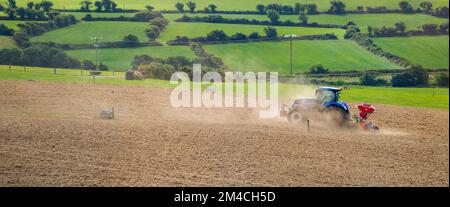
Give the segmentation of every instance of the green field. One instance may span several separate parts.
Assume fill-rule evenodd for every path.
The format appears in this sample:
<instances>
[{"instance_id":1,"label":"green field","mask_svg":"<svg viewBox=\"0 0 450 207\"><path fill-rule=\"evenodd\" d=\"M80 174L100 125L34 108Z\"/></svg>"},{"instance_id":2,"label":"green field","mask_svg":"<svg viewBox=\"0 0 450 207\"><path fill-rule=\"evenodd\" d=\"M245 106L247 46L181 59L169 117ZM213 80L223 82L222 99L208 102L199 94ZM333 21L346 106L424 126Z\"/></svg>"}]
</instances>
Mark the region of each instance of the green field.
<instances>
[{"instance_id":1,"label":"green field","mask_svg":"<svg viewBox=\"0 0 450 207\"><path fill-rule=\"evenodd\" d=\"M392 27L398 22L404 22L406 25L408 30L416 29L424 24L432 23L435 24L441 24L449 21L447 19L434 17L429 15L421 14L357 14L335 15L321 14L323 15L308 15L308 22L316 22L322 24L333 24L344 25L351 21L355 22L359 26L363 32L367 32L367 26L378 27L386 26ZM268 20L268 17L265 15L243 15L223 14L219 14L225 18L235 19L239 19L243 18L252 20L253 19L262 21L263 20ZM299 22L297 15L283 15L280 17L280 21L290 20L294 22ZM185 14L164 14L164 17L171 20L174 20L179 18ZM186 14L188 16L207 16L210 14Z\"/></svg>"},{"instance_id":2,"label":"green field","mask_svg":"<svg viewBox=\"0 0 450 207\"><path fill-rule=\"evenodd\" d=\"M145 54L150 56L155 57L165 58L173 56L184 56L191 59L195 58L195 56L189 47L185 46L148 46L150 47L128 48L122 48L100 49L98 51L98 55L99 61L107 65L109 69L115 70L124 71L131 68L131 63L135 55L141 55ZM68 55L77 59L81 61L87 59L95 62L95 49L89 49L87 50L73 50L65 51Z\"/></svg>"},{"instance_id":3,"label":"green field","mask_svg":"<svg viewBox=\"0 0 450 207\"><path fill-rule=\"evenodd\" d=\"M0 49L5 48L17 48L17 44L15 42L12 38L11 36L1 36L0 34Z\"/></svg>"},{"instance_id":4,"label":"green field","mask_svg":"<svg viewBox=\"0 0 450 207\"><path fill-rule=\"evenodd\" d=\"M163 42L170 40L174 40L178 36L198 37L202 36L206 36L210 31L215 30L222 30L229 35L234 35L237 31L245 34L249 34L253 32L257 32L261 35L264 35L264 28L268 26L252 25L226 24L197 23L188 23L176 22L170 24L162 34L159 39ZM306 35L315 34L335 33L340 39L346 31L341 29L319 28L297 27L286 27L278 26L274 28L276 28L279 35L288 34Z\"/></svg>"},{"instance_id":5,"label":"green field","mask_svg":"<svg viewBox=\"0 0 450 207\"><path fill-rule=\"evenodd\" d=\"M427 68L449 68L449 36L419 36L421 37L393 38L374 38L374 42L378 45L384 50L400 56L406 58L414 63L419 64Z\"/></svg>"},{"instance_id":6,"label":"green field","mask_svg":"<svg viewBox=\"0 0 450 207\"><path fill-rule=\"evenodd\" d=\"M144 42L149 41L144 32L148 25L147 23L135 22L120 22L102 21L100 22L83 22L64 28L51 31L39 36L33 37L31 42L48 42L50 41L58 43L78 44L87 43L94 43L89 37L100 37L104 38L100 41L107 42L111 42L118 41L122 40L125 35L132 34L138 37L140 41Z\"/></svg>"},{"instance_id":7,"label":"green field","mask_svg":"<svg viewBox=\"0 0 450 207\"><path fill-rule=\"evenodd\" d=\"M395 69L400 67L382 58L376 56L352 42L345 40L326 40L322 41L293 41L293 63L294 73L307 71L308 68L315 64L321 64L332 70L338 70L342 71L347 70L384 69ZM283 74L289 74L289 61L290 53L288 40L281 42L236 43L232 44L211 45L204 46L208 51L223 59L224 62L234 70L239 71L268 71L279 72Z\"/></svg>"},{"instance_id":8,"label":"green field","mask_svg":"<svg viewBox=\"0 0 450 207\"><path fill-rule=\"evenodd\" d=\"M342 100L350 102L363 102L375 104L386 104L430 108L449 109L449 88L399 88L377 87L352 87L342 92ZM20 72L21 67L14 68L12 71L8 71L8 66L0 66L0 80L34 80L51 82L74 83L93 83L93 78L89 76L78 76L80 70L58 69L58 72L63 71L68 74L60 75L51 75L52 69L28 67L29 72ZM154 87L174 87L174 85L170 85L168 81L152 79L148 79L140 81L128 81L121 77L96 77L96 84L135 85ZM305 87L310 88L314 88L318 86L306 85L279 84L279 97L283 99L299 98L297 97L292 97L293 92L298 91L304 91ZM115 75L123 75L117 73Z\"/></svg>"},{"instance_id":9,"label":"green field","mask_svg":"<svg viewBox=\"0 0 450 207\"><path fill-rule=\"evenodd\" d=\"M308 3L314 3L318 5L319 10L323 11L328 9L330 5L329 0L283 0L281 1L267 0L195 0L190 0L197 3L197 8L201 10L212 3L218 6L218 10L256 10L256 5L259 4L279 3L293 5L297 2ZM153 5L158 10L175 10L174 6L176 2L187 2L188 0L114 0L118 4L118 8L133 9L144 9L145 5ZM391 9L400 7L397 0L342 0L346 5L346 9L354 9L358 6L385 6ZM57 0L54 7L61 9L80 9L79 0ZM427 0L432 3L434 7L438 7L448 5L449 0ZM408 0L414 7L418 7L423 0ZM29 0L17 0L19 6L24 6ZM39 3L42 0L31 0Z\"/></svg>"}]
</instances>

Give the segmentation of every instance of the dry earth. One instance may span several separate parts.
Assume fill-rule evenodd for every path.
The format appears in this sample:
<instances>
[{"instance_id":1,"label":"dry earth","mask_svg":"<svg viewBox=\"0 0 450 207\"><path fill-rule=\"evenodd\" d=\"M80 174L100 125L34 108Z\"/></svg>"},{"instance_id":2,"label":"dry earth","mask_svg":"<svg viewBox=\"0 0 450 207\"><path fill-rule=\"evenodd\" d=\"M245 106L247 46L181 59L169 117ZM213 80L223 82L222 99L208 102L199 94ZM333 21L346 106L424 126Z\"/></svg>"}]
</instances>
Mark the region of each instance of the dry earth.
<instances>
[{"instance_id":1,"label":"dry earth","mask_svg":"<svg viewBox=\"0 0 450 207\"><path fill-rule=\"evenodd\" d=\"M335 129L313 122L310 132L303 126L289 124L285 119L259 119L255 109L180 109L171 107L169 100L170 89L142 87L82 84L64 84L28 81L0 81L0 186L449 186L449 112L443 110L381 105L377 105L378 112L370 118L381 127L380 133L375 134L353 129ZM115 107L116 119L111 120L98 119L102 108Z\"/></svg>"}]
</instances>

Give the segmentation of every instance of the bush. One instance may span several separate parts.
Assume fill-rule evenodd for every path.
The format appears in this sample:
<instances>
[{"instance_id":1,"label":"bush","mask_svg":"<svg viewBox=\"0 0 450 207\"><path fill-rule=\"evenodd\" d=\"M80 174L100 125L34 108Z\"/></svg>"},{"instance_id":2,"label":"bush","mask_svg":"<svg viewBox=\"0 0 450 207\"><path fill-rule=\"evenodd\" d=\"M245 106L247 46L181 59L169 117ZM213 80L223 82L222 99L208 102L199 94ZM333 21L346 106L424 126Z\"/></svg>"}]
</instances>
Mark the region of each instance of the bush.
<instances>
[{"instance_id":1,"label":"bush","mask_svg":"<svg viewBox=\"0 0 450 207\"><path fill-rule=\"evenodd\" d=\"M142 65L138 67L138 71L141 72L144 78L154 78L166 80L169 80L171 76L175 71L173 67L171 65L159 63L151 63L147 65Z\"/></svg>"},{"instance_id":2,"label":"bush","mask_svg":"<svg viewBox=\"0 0 450 207\"><path fill-rule=\"evenodd\" d=\"M153 41L158 37L159 37L160 33L160 31L158 27L153 25L153 26L150 27L145 30L145 33L148 38Z\"/></svg>"},{"instance_id":3,"label":"bush","mask_svg":"<svg viewBox=\"0 0 450 207\"><path fill-rule=\"evenodd\" d=\"M127 34L129 35L124 36L123 41L130 42L137 42L139 41L137 36L131 34Z\"/></svg>"},{"instance_id":4,"label":"bush","mask_svg":"<svg viewBox=\"0 0 450 207\"><path fill-rule=\"evenodd\" d=\"M320 65L314 65L309 69L309 73L312 74L324 74L328 73L328 69L327 69L323 66L319 64Z\"/></svg>"},{"instance_id":5,"label":"bush","mask_svg":"<svg viewBox=\"0 0 450 207\"><path fill-rule=\"evenodd\" d=\"M429 76L427 71L420 66L417 65L413 65L410 70L409 68L406 72L400 74L394 75L391 82L393 87L406 87L423 86L427 86L428 84L428 80Z\"/></svg>"},{"instance_id":6,"label":"bush","mask_svg":"<svg viewBox=\"0 0 450 207\"><path fill-rule=\"evenodd\" d=\"M278 37L277 31L276 28L272 27L267 27L263 29L265 30L264 31L265 33L267 38L274 38Z\"/></svg>"},{"instance_id":7,"label":"bush","mask_svg":"<svg viewBox=\"0 0 450 207\"><path fill-rule=\"evenodd\" d=\"M88 60L84 60L82 63L82 69L89 70L96 70L96 66L92 61Z\"/></svg>"},{"instance_id":8,"label":"bush","mask_svg":"<svg viewBox=\"0 0 450 207\"><path fill-rule=\"evenodd\" d=\"M102 63L100 63L98 67L99 70L102 71L107 71L108 69L108 67Z\"/></svg>"},{"instance_id":9,"label":"bush","mask_svg":"<svg viewBox=\"0 0 450 207\"><path fill-rule=\"evenodd\" d=\"M365 72L361 77L360 79L360 83L361 85L370 86L383 86L387 85L387 81L383 79L377 79L375 74L369 72Z\"/></svg>"},{"instance_id":10,"label":"bush","mask_svg":"<svg viewBox=\"0 0 450 207\"><path fill-rule=\"evenodd\" d=\"M143 78L143 77L142 73L138 71L128 70L127 72L126 70L125 76L125 80L142 80Z\"/></svg>"},{"instance_id":11,"label":"bush","mask_svg":"<svg viewBox=\"0 0 450 207\"><path fill-rule=\"evenodd\" d=\"M209 41L224 41L228 39L229 38L227 34L222 30L214 30L207 34L206 40L207 39Z\"/></svg>"},{"instance_id":12,"label":"bush","mask_svg":"<svg viewBox=\"0 0 450 207\"><path fill-rule=\"evenodd\" d=\"M436 84L441 87L449 87L449 77L448 73L442 73L437 76L436 77Z\"/></svg>"},{"instance_id":13,"label":"bush","mask_svg":"<svg viewBox=\"0 0 450 207\"><path fill-rule=\"evenodd\" d=\"M153 25L157 26L161 31L169 24L169 20L159 17L158 17L156 18L155 18L151 20L150 19L150 24Z\"/></svg>"},{"instance_id":14,"label":"bush","mask_svg":"<svg viewBox=\"0 0 450 207\"><path fill-rule=\"evenodd\" d=\"M12 35L14 31L13 29L10 29L4 25L5 24L0 23L0 35Z\"/></svg>"}]
</instances>

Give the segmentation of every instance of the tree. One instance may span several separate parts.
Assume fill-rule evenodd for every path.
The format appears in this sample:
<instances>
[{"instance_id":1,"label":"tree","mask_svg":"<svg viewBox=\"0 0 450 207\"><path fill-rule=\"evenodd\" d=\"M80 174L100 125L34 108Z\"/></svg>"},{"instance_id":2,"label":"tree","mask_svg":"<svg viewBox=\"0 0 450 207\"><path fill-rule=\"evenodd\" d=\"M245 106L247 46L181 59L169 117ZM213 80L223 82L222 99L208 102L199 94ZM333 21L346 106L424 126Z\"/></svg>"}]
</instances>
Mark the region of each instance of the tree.
<instances>
[{"instance_id":1,"label":"tree","mask_svg":"<svg viewBox=\"0 0 450 207\"><path fill-rule=\"evenodd\" d=\"M149 11L152 12L155 8L153 6L149 5L148 4L145 8Z\"/></svg>"},{"instance_id":2,"label":"tree","mask_svg":"<svg viewBox=\"0 0 450 207\"><path fill-rule=\"evenodd\" d=\"M13 29L10 29L7 27L2 23L0 23L0 35L12 35L14 31Z\"/></svg>"},{"instance_id":3,"label":"tree","mask_svg":"<svg viewBox=\"0 0 450 207\"><path fill-rule=\"evenodd\" d=\"M94 4L95 8L96 7L95 11L98 12L100 12L101 11L103 6L102 4L103 3L99 1L95 1Z\"/></svg>"},{"instance_id":4,"label":"tree","mask_svg":"<svg viewBox=\"0 0 450 207\"><path fill-rule=\"evenodd\" d=\"M258 32L253 32L247 37L250 39L259 39L260 37L260 36Z\"/></svg>"},{"instance_id":5,"label":"tree","mask_svg":"<svg viewBox=\"0 0 450 207\"><path fill-rule=\"evenodd\" d=\"M309 72L311 74L324 74L328 73L328 69L326 69L323 65L319 64L320 65L314 65L310 67Z\"/></svg>"},{"instance_id":6,"label":"tree","mask_svg":"<svg viewBox=\"0 0 450 207\"><path fill-rule=\"evenodd\" d=\"M80 10L83 11L89 12L92 5L92 1L91 3L89 0L85 0L80 2L81 7Z\"/></svg>"},{"instance_id":7,"label":"tree","mask_svg":"<svg viewBox=\"0 0 450 207\"><path fill-rule=\"evenodd\" d=\"M437 76L436 77L436 84L441 87L449 87L449 77L448 73L441 73Z\"/></svg>"},{"instance_id":8,"label":"tree","mask_svg":"<svg viewBox=\"0 0 450 207\"><path fill-rule=\"evenodd\" d=\"M84 60L81 65L82 67L82 69L87 70L96 70L96 66L92 61L88 60Z\"/></svg>"},{"instance_id":9,"label":"tree","mask_svg":"<svg viewBox=\"0 0 450 207\"><path fill-rule=\"evenodd\" d=\"M157 78L166 80L170 79L171 75L175 72L175 69L171 65L153 62L147 65L140 65L138 69L139 73L140 71L144 77L145 78Z\"/></svg>"},{"instance_id":10,"label":"tree","mask_svg":"<svg viewBox=\"0 0 450 207\"><path fill-rule=\"evenodd\" d=\"M337 0L334 0L330 2L331 6L329 10L330 13L341 14L345 13L345 9L346 5L341 1Z\"/></svg>"},{"instance_id":11,"label":"tree","mask_svg":"<svg viewBox=\"0 0 450 207\"><path fill-rule=\"evenodd\" d=\"M375 75L376 74L374 74L370 72L364 72L364 73L360 78L360 83L361 85L372 86L378 86L387 85L387 81L383 79L377 79Z\"/></svg>"},{"instance_id":12,"label":"tree","mask_svg":"<svg viewBox=\"0 0 450 207\"><path fill-rule=\"evenodd\" d=\"M128 42L137 42L139 41L137 36L131 34L127 34L129 35L124 36L123 41Z\"/></svg>"},{"instance_id":13,"label":"tree","mask_svg":"<svg viewBox=\"0 0 450 207\"><path fill-rule=\"evenodd\" d=\"M100 62L99 66L98 67L99 70L102 71L107 71L108 69L108 67L102 63Z\"/></svg>"},{"instance_id":14,"label":"tree","mask_svg":"<svg viewBox=\"0 0 450 207\"><path fill-rule=\"evenodd\" d=\"M424 32L424 33L429 34L437 34L438 30L438 25L436 24L425 24L421 26L423 27L422 28Z\"/></svg>"},{"instance_id":15,"label":"tree","mask_svg":"<svg viewBox=\"0 0 450 207\"><path fill-rule=\"evenodd\" d=\"M396 24L395 22L395 27L397 31L397 32L404 33L406 29L406 26L404 22L397 22Z\"/></svg>"},{"instance_id":16,"label":"tree","mask_svg":"<svg viewBox=\"0 0 450 207\"><path fill-rule=\"evenodd\" d=\"M208 7L210 12L212 13L216 13L216 8L218 7L214 4L210 4Z\"/></svg>"},{"instance_id":17,"label":"tree","mask_svg":"<svg viewBox=\"0 0 450 207\"><path fill-rule=\"evenodd\" d=\"M186 3L186 6L190 9L188 10L192 13L194 13L196 8L196 3L191 1L190 1Z\"/></svg>"},{"instance_id":18,"label":"tree","mask_svg":"<svg viewBox=\"0 0 450 207\"><path fill-rule=\"evenodd\" d=\"M226 33L222 30L214 30L210 32L207 35L206 39L209 41L224 41L228 39L228 35L226 35Z\"/></svg>"},{"instance_id":19,"label":"tree","mask_svg":"<svg viewBox=\"0 0 450 207\"><path fill-rule=\"evenodd\" d=\"M155 18L151 20L150 19L150 24L153 25L157 26L161 31L169 24L169 21L166 19L160 17L156 17L158 18Z\"/></svg>"},{"instance_id":20,"label":"tree","mask_svg":"<svg viewBox=\"0 0 450 207\"><path fill-rule=\"evenodd\" d=\"M260 4L259 3L256 7L257 11L261 14L264 14L265 13L265 9L266 9L264 5Z\"/></svg>"},{"instance_id":21,"label":"tree","mask_svg":"<svg viewBox=\"0 0 450 207\"><path fill-rule=\"evenodd\" d=\"M111 4L111 0L102 0L102 4L106 12L110 12L112 8Z\"/></svg>"},{"instance_id":22,"label":"tree","mask_svg":"<svg viewBox=\"0 0 450 207\"><path fill-rule=\"evenodd\" d=\"M268 11L267 12L267 17L269 18L272 23L273 24L277 24L279 20L280 16L278 12L274 10L270 10Z\"/></svg>"},{"instance_id":23,"label":"tree","mask_svg":"<svg viewBox=\"0 0 450 207\"><path fill-rule=\"evenodd\" d=\"M427 86L428 84L428 80L429 76L427 71L420 66L418 65L414 65L404 73L398 74L393 76L391 82L393 87L403 87L422 86Z\"/></svg>"},{"instance_id":24,"label":"tree","mask_svg":"<svg viewBox=\"0 0 450 207\"><path fill-rule=\"evenodd\" d=\"M50 19L54 19L56 16L60 15L60 12L56 10L53 10L49 12L48 11L47 15Z\"/></svg>"},{"instance_id":25,"label":"tree","mask_svg":"<svg viewBox=\"0 0 450 207\"><path fill-rule=\"evenodd\" d=\"M44 0L44 2L43 0L40 4L43 8L44 12L49 12L52 6L53 6L53 2Z\"/></svg>"},{"instance_id":26,"label":"tree","mask_svg":"<svg viewBox=\"0 0 450 207\"><path fill-rule=\"evenodd\" d=\"M13 19L14 18L16 17L16 9L12 8L7 8L6 7L5 12L8 16L8 17Z\"/></svg>"},{"instance_id":27,"label":"tree","mask_svg":"<svg viewBox=\"0 0 450 207\"><path fill-rule=\"evenodd\" d=\"M8 8L14 9L17 8L16 3L16 1L14 0L8 0L6 1Z\"/></svg>"},{"instance_id":28,"label":"tree","mask_svg":"<svg viewBox=\"0 0 450 207\"><path fill-rule=\"evenodd\" d=\"M33 9L34 5L34 2L28 2L27 5L28 10L29 9Z\"/></svg>"},{"instance_id":29,"label":"tree","mask_svg":"<svg viewBox=\"0 0 450 207\"><path fill-rule=\"evenodd\" d=\"M247 38L247 36L245 34L241 33L237 32L239 33L234 33L236 34L232 35L230 39L235 40L246 40Z\"/></svg>"},{"instance_id":30,"label":"tree","mask_svg":"<svg viewBox=\"0 0 450 207\"><path fill-rule=\"evenodd\" d=\"M446 23L442 23L439 27L439 32L442 34L448 34L449 32L449 24L447 21Z\"/></svg>"},{"instance_id":31,"label":"tree","mask_svg":"<svg viewBox=\"0 0 450 207\"><path fill-rule=\"evenodd\" d=\"M178 12L184 12L184 4L183 4L179 2L178 1L175 5L176 8Z\"/></svg>"},{"instance_id":32,"label":"tree","mask_svg":"<svg viewBox=\"0 0 450 207\"><path fill-rule=\"evenodd\" d=\"M357 6L356 10L357 8L357 11L362 12L364 11L364 7L362 6Z\"/></svg>"},{"instance_id":33,"label":"tree","mask_svg":"<svg viewBox=\"0 0 450 207\"><path fill-rule=\"evenodd\" d=\"M265 27L264 30L265 33L267 38L274 38L278 37L278 36L276 28L272 27Z\"/></svg>"},{"instance_id":34,"label":"tree","mask_svg":"<svg viewBox=\"0 0 450 207\"><path fill-rule=\"evenodd\" d=\"M299 19L301 23L306 24L308 23L308 17L305 11L300 11L299 14Z\"/></svg>"},{"instance_id":35,"label":"tree","mask_svg":"<svg viewBox=\"0 0 450 207\"><path fill-rule=\"evenodd\" d=\"M24 18L26 14L26 9L22 7L20 7L16 9L16 12L18 16L22 19L24 19Z\"/></svg>"},{"instance_id":36,"label":"tree","mask_svg":"<svg viewBox=\"0 0 450 207\"><path fill-rule=\"evenodd\" d=\"M401 1L400 3L399 1L399 6L402 12L405 13L412 13L414 11L413 7L409 2L405 1Z\"/></svg>"},{"instance_id":37,"label":"tree","mask_svg":"<svg viewBox=\"0 0 450 207\"><path fill-rule=\"evenodd\" d=\"M346 39L350 39L354 37L355 37L356 34L360 33L360 30L358 26L354 25L349 25L344 35L345 40Z\"/></svg>"},{"instance_id":38,"label":"tree","mask_svg":"<svg viewBox=\"0 0 450 207\"><path fill-rule=\"evenodd\" d=\"M420 7L424 9L424 10L428 12L432 11L432 8L433 6L431 2L426 2L428 1L420 3Z\"/></svg>"},{"instance_id":39,"label":"tree","mask_svg":"<svg viewBox=\"0 0 450 207\"><path fill-rule=\"evenodd\" d=\"M40 3L35 3L34 6L34 10L38 10L37 11L41 9L41 7Z\"/></svg>"},{"instance_id":40,"label":"tree","mask_svg":"<svg viewBox=\"0 0 450 207\"><path fill-rule=\"evenodd\" d=\"M158 36L159 38L160 32L160 31L158 27L153 25L152 26L146 29L145 32L146 36L151 40L154 41Z\"/></svg>"},{"instance_id":41,"label":"tree","mask_svg":"<svg viewBox=\"0 0 450 207\"><path fill-rule=\"evenodd\" d=\"M112 12L113 11L117 11L117 7L118 5L114 2L112 0L111 5Z\"/></svg>"},{"instance_id":42,"label":"tree","mask_svg":"<svg viewBox=\"0 0 450 207\"><path fill-rule=\"evenodd\" d=\"M373 27L372 26L368 26L368 32L369 36L372 36L373 34Z\"/></svg>"}]
</instances>

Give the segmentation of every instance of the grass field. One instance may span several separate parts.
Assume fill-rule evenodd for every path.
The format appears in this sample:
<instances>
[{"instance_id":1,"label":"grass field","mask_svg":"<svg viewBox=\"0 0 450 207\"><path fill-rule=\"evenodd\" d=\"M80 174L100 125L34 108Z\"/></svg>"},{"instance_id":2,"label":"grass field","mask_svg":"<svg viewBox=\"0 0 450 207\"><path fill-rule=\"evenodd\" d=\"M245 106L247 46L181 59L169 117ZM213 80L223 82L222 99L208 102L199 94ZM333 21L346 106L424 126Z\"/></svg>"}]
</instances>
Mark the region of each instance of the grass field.
<instances>
[{"instance_id":1,"label":"grass field","mask_svg":"<svg viewBox=\"0 0 450 207\"><path fill-rule=\"evenodd\" d=\"M184 56L193 59L195 56L188 46L150 46L149 47L129 48L122 48L100 49L98 51L98 55L99 61L107 65L109 69L123 71L127 69L131 68L131 63L135 55L141 55L145 54L153 57L157 57L166 58L172 56ZM65 52L70 56L80 60L81 61L87 59L95 62L95 49L90 49L86 50L70 50Z\"/></svg>"},{"instance_id":2,"label":"grass field","mask_svg":"<svg viewBox=\"0 0 450 207\"><path fill-rule=\"evenodd\" d=\"M308 22L316 22L322 24L335 24L344 25L351 21L355 22L360 27L363 32L367 32L367 26L379 27L386 26L392 27L398 22L404 22L408 29L416 29L422 25L428 23L441 24L449 21L447 19L434 17L429 15L421 14L357 14L335 15L331 15L324 14L320 15L308 15ZM268 20L268 17L265 15L243 15L223 14L219 14L225 18L238 19L242 18L247 19L264 20ZM297 15L283 15L280 17L280 21L290 20L294 22L299 22ZM164 14L164 17L168 19L173 20L177 19L184 15L184 14ZM210 14L186 14L188 16L207 16Z\"/></svg>"},{"instance_id":3,"label":"grass field","mask_svg":"<svg viewBox=\"0 0 450 207\"><path fill-rule=\"evenodd\" d=\"M0 49L5 48L17 48L17 44L15 42L12 38L11 36L1 36L0 34Z\"/></svg>"},{"instance_id":4,"label":"grass field","mask_svg":"<svg viewBox=\"0 0 450 207\"><path fill-rule=\"evenodd\" d=\"M94 43L89 37L102 37L101 42L109 42L118 41L122 40L125 35L131 34L135 35L140 39L138 40L144 42L149 41L144 32L148 25L147 23L135 22L116 22L103 21L99 22L83 22L64 28L51 31L44 34L40 36L33 37L31 42L47 42L52 41L58 43L83 44L81 43Z\"/></svg>"},{"instance_id":5,"label":"grass field","mask_svg":"<svg viewBox=\"0 0 450 207\"><path fill-rule=\"evenodd\" d=\"M308 68L315 64L321 64L332 70L355 70L378 69L394 69L400 67L380 57L374 55L350 41L344 40L327 40L325 41L293 41L293 63L294 73L307 71ZM204 46L208 51L222 58L226 64L236 71L268 71L279 72L283 74L289 74L289 61L290 55L288 40L281 42L238 43L231 44L213 45Z\"/></svg>"},{"instance_id":6,"label":"grass field","mask_svg":"<svg viewBox=\"0 0 450 207\"><path fill-rule=\"evenodd\" d=\"M384 49L384 50L408 59L409 60L417 64L419 64L427 68L449 68L449 36L424 36L422 37L394 38L374 38L375 43Z\"/></svg>"},{"instance_id":7,"label":"grass field","mask_svg":"<svg viewBox=\"0 0 450 207\"><path fill-rule=\"evenodd\" d=\"M265 5L270 3L277 2L284 4L293 5L297 2L312 3L318 4L318 10L324 11L328 9L330 5L329 0L285 0L281 1L265 0L248 0L244 1L240 0L190 0L196 2L198 9L202 9L212 3L218 6L218 10L256 10L256 4L263 4ZM132 9L144 9L145 5L152 5L158 10L175 10L174 6L176 2L186 2L189 0L115 0L119 8ZM342 0L346 5L346 9L354 9L358 6L385 6L390 9L394 8L398 8L398 1L392 0ZM79 0L58 0L54 1L55 5L54 7L60 9L77 9L80 7ZM449 0L427 0L432 3L434 7L438 7L448 5ZM423 0L408 0L414 7L418 7ZM17 0L19 6L24 6L29 0ZM39 2L42 0L31 0L35 2Z\"/></svg>"},{"instance_id":8,"label":"grass field","mask_svg":"<svg viewBox=\"0 0 450 207\"><path fill-rule=\"evenodd\" d=\"M342 92L342 100L350 102L366 102L376 104L384 104L430 108L449 109L449 88L398 88L376 87L352 87ZM67 74L61 75L52 75L52 69L29 67L29 72L22 72L20 67L15 68L11 71L8 70L8 66L4 66L0 65L0 80L31 80L70 83L93 83L93 78L89 76L79 76L79 70L59 69L58 71L63 71ZM138 85L152 87L174 87L174 85L170 85L168 81L152 79L148 79L140 81L125 81L123 76L114 78L108 77L96 77L96 83L100 84ZM292 92L299 91L304 91L305 87L310 88L314 88L317 86L307 85L279 84L279 94L280 98L291 98ZM116 73L116 76L122 74Z\"/></svg>"},{"instance_id":9,"label":"grass field","mask_svg":"<svg viewBox=\"0 0 450 207\"><path fill-rule=\"evenodd\" d=\"M215 30L222 30L229 35L234 35L237 31L245 34L249 34L253 32L259 32L260 35L264 35L264 28L268 26L252 25L226 24L197 23L186 23L176 22L170 24L167 28L162 34L159 39L163 42L170 40L174 40L177 36L184 35L190 37L195 37L206 36L210 31ZM341 29L319 28L295 27L284 27L278 26L276 28L279 35L288 34L306 35L313 34L318 34L333 33L341 38L346 31Z\"/></svg>"}]
</instances>

